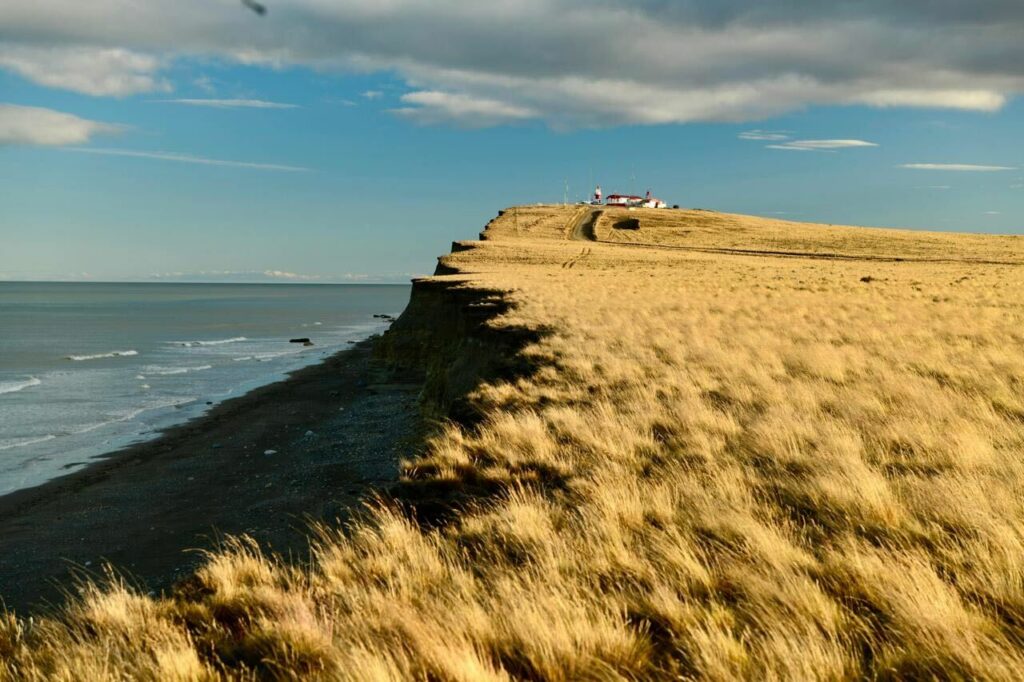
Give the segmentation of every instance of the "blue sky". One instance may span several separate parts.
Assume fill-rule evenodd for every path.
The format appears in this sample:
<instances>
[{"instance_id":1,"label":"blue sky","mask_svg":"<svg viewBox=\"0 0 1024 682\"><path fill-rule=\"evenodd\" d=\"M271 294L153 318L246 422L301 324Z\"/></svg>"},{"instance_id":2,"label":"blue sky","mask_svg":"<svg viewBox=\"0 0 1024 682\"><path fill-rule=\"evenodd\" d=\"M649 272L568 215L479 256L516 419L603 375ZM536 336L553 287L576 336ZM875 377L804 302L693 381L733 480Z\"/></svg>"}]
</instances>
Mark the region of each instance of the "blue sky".
<instances>
[{"instance_id":1,"label":"blue sky","mask_svg":"<svg viewBox=\"0 0 1024 682\"><path fill-rule=\"evenodd\" d=\"M737 110L730 95L710 109L699 103L708 86L667 75L633 83L592 78L581 87L571 55L559 55L528 73L529 57L499 44L485 79L448 62L490 58L490 47L456 35L445 54L411 55L406 34L382 40L385 56L331 52L294 56L295 47L262 44L254 55L200 45L181 52L153 42L130 24L106 34L83 30L81 53L62 55L69 37L55 34L49 45L35 22L30 36L0 47L0 279L267 279L305 281L400 280L432 270L432 262L455 239L472 237L498 209L511 204L561 201L566 179L572 201L589 192L596 181L607 191L652 191L673 204L820 222L1024 234L1024 106L1006 73L965 73L962 83L940 82L925 88L882 82L857 90L848 76L815 75L818 90L767 87ZM265 19L238 10L237 21L253 23L274 41L274 4ZM337 3L361 22L387 22L360 3ZM935 61L935 71L949 72L943 54L908 54L908 63ZM46 9L26 3L9 21L36 21ZM636 64L606 65L605 69L653 68L641 54ZM733 85L742 55L714 92ZM756 32L761 24L747 17L739 29ZM180 27L183 36L203 33L192 25ZM997 31L1017 15L991 22ZM725 29L710 21L707 37ZM89 49L114 59L95 60Z\"/></svg>"}]
</instances>

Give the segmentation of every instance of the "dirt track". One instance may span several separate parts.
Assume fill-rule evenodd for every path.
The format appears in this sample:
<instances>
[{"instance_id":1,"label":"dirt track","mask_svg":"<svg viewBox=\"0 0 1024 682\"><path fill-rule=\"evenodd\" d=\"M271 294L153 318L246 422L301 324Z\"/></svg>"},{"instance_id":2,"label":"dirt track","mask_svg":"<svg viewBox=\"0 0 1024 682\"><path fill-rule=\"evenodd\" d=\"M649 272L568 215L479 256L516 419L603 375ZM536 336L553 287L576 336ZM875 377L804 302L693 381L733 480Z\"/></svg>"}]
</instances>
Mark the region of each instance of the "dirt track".
<instances>
[{"instance_id":1,"label":"dirt track","mask_svg":"<svg viewBox=\"0 0 1024 682\"><path fill-rule=\"evenodd\" d=\"M591 209L585 212L581 212L571 225L569 231L572 240L581 241L598 241L596 235L596 224L603 212L601 209Z\"/></svg>"}]
</instances>

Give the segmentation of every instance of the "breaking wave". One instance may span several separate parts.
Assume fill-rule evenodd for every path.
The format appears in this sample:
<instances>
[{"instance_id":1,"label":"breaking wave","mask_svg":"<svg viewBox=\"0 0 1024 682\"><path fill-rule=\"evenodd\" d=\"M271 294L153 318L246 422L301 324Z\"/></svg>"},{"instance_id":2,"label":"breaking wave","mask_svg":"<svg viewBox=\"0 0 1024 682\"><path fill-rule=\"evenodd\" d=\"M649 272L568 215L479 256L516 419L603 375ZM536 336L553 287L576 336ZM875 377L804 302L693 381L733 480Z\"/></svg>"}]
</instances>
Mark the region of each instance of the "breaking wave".
<instances>
[{"instance_id":1,"label":"breaking wave","mask_svg":"<svg viewBox=\"0 0 1024 682\"><path fill-rule=\"evenodd\" d=\"M165 376L178 375L209 370L214 367L211 365L204 365L200 366L174 367L163 367L155 366L147 367L143 369L146 375Z\"/></svg>"},{"instance_id":2,"label":"breaking wave","mask_svg":"<svg viewBox=\"0 0 1024 682\"><path fill-rule=\"evenodd\" d=\"M218 340L200 341L181 341L169 342L174 345L178 345L184 347L211 346L215 346L248 341L248 337L236 337L234 338Z\"/></svg>"},{"instance_id":3,"label":"breaking wave","mask_svg":"<svg viewBox=\"0 0 1024 682\"><path fill-rule=\"evenodd\" d=\"M13 393L32 387L40 385L42 381L35 377L28 377L27 379L20 381L16 381L0 382L0 394Z\"/></svg>"},{"instance_id":4,"label":"breaking wave","mask_svg":"<svg viewBox=\"0 0 1024 682\"><path fill-rule=\"evenodd\" d=\"M110 415L112 418L108 420L90 425L73 431L73 433L77 435L91 432L110 425L129 421L148 411L178 407L198 401L198 397L189 397L187 398L179 398L166 400L145 405Z\"/></svg>"},{"instance_id":5,"label":"breaking wave","mask_svg":"<svg viewBox=\"0 0 1024 682\"><path fill-rule=\"evenodd\" d=\"M52 440L54 440L57 436L49 434L45 436L25 439L11 440L0 440L0 451L27 446Z\"/></svg>"},{"instance_id":6,"label":"breaking wave","mask_svg":"<svg viewBox=\"0 0 1024 682\"><path fill-rule=\"evenodd\" d=\"M62 436L86 434L111 425L131 421L143 413L156 410L180 407L198 401L197 397L188 397L186 398L178 398L155 402L109 415L110 419L92 424L70 431L59 432ZM0 451L24 447L54 440L60 436L53 434L48 434L44 436L16 439L0 439Z\"/></svg>"},{"instance_id":7,"label":"breaking wave","mask_svg":"<svg viewBox=\"0 0 1024 682\"><path fill-rule=\"evenodd\" d=\"M269 352L261 352L250 355L231 358L235 362L254 361L261 362L265 362L276 358L308 352L306 348L297 348L288 350Z\"/></svg>"},{"instance_id":8,"label":"breaking wave","mask_svg":"<svg viewBox=\"0 0 1024 682\"><path fill-rule=\"evenodd\" d=\"M134 350L129 350L125 351L115 351L107 353L88 355L70 355L65 358L75 362L86 361L109 358L138 356L138 352Z\"/></svg>"}]
</instances>

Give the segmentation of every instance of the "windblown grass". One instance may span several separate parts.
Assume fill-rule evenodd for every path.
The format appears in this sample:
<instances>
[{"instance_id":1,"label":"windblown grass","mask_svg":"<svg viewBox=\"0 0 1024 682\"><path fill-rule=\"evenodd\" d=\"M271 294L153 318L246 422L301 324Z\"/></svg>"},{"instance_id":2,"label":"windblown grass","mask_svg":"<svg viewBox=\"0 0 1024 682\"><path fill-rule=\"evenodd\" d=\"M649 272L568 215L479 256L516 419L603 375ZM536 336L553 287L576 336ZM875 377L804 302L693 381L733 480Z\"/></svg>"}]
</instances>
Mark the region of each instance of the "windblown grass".
<instances>
[{"instance_id":1,"label":"windblown grass","mask_svg":"<svg viewBox=\"0 0 1024 682\"><path fill-rule=\"evenodd\" d=\"M616 232L605 216L596 227L600 240L632 240L635 245L566 241L580 208L529 207L505 214L489 227L487 240L445 259L467 286L506 291L515 307L493 325L550 330L525 352L538 369L524 378L481 385L473 397L486 419L472 429L450 424L432 437L422 457L405 465L406 478L458 485L485 480L498 493L464 508L449 524L427 528L382 500L347 529L322 529L310 569L286 567L244 541L234 541L167 600L142 597L116 581L90 589L60 616L33 622L0 618L0 678L113 679L275 678L497 680L516 679L1020 679L1024 673L1024 266L1024 239L799 226L699 212L641 212L641 230ZM720 253L720 249L817 254L813 257Z\"/></svg>"}]
</instances>

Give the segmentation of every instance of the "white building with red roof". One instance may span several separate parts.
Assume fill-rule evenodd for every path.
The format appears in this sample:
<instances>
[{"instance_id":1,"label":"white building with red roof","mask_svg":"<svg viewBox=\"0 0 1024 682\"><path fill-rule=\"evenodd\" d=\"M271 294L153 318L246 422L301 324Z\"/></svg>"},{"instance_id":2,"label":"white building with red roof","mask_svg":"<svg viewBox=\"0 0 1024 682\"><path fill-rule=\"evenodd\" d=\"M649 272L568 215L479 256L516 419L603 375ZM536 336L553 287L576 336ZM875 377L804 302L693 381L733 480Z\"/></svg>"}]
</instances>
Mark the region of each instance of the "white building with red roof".
<instances>
[{"instance_id":1,"label":"white building with red roof","mask_svg":"<svg viewBox=\"0 0 1024 682\"><path fill-rule=\"evenodd\" d=\"M642 197L634 195L628 195L612 194L607 197L605 204L611 206L640 206L644 200Z\"/></svg>"},{"instance_id":2,"label":"white building with red roof","mask_svg":"<svg viewBox=\"0 0 1024 682\"><path fill-rule=\"evenodd\" d=\"M605 204L609 206L656 208L667 208L668 204L660 199L654 197L649 190L644 197L633 195L611 194L606 197Z\"/></svg>"}]
</instances>

